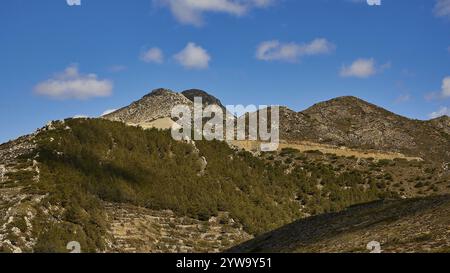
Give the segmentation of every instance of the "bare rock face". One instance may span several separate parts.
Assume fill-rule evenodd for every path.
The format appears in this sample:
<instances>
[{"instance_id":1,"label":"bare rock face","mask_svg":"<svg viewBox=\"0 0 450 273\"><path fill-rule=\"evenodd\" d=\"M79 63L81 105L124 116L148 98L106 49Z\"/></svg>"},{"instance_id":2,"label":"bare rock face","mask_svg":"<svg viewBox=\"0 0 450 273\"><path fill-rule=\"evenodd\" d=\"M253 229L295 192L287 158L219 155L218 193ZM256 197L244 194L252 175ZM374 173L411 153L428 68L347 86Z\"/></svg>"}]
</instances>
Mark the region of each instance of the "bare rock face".
<instances>
[{"instance_id":1,"label":"bare rock face","mask_svg":"<svg viewBox=\"0 0 450 273\"><path fill-rule=\"evenodd\" d=\"M172 91L168 89L157 89L146 95L141 99L129 105L103 117L104 118L109 120L135 124L150 122L163 118L170 117L172 108L178 105L188 105L189 107L193 107L193 103L183 95Z\"/></svg>"}]
</instances>

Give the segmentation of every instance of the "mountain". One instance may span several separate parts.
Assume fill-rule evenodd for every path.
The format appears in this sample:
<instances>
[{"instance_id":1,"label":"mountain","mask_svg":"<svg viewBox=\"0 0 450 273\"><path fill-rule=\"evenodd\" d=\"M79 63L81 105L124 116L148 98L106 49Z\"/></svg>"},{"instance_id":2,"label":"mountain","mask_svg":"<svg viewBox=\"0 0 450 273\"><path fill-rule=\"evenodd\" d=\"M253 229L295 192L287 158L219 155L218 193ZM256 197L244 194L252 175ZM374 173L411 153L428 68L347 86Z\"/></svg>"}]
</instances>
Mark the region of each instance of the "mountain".
<instances>
[{"instance_id":1,"label":"mountain","mask_svg":"<svg viewBox=\"0 0 450 273\"><path fill-rule=\"evenodd\" d=\"M450 194L450 172L448 168L448 117L425 121L410 120L353 97L343 97L317 104L301 113L280 107L282 144L277 152L251 153L222 141L174 141L168 130L173 122L170 117L171 108L181 103L192 107L192 97L201 96L205 106L213 104L224 107L218 99L201 90L190 90L178 93L165 89L157 89L135 102L99 119L69 119L51 122L34 133L0 145L0 252L67 252L66 244L71 241L80 242L83 252L216 252L225 250L299 220L309 222L324 219L323 224L333 227L328 221L350 206L378 201L383 212L370 209L372 205L360 205L369 217L383 221L391 208L405 219L413 219L418 214L410 213L407 206L446 199L435 195ZM344 212L343 229L354 224L349 218L363 219L353 207ZM434 245L434 238L423 236L422 241L432 244L432 250L441 251L441 245ZM316 225L308 224L303 228L312 234L319 229ZM439 205L436 221L446 221ZM427 218L429 210L417 210ZM403 156L400 152L423 158ZM249 147L259 143L248 141Z\"/></svg>"},{"instance_id":2,"label":"mountain","mask_svg":"<svg viewBox=\"0 0 450 273\"><path fill-rule=\"evenodd\" d=\"M368 204L353 206L342 212L331 214L326 214L299 220L293 223L227 250L234 253L261 252L267 253L282 252L302 252L329 253L358 252L367 253L371 251L367 247L372 242L378 242L381 251L386 253L395 252L450 252L450 238L448 234L450 206L450 195L414 199L390 201L378 201Z\"/></svg>"},{"instance_id":3,"label":"mountain","mask_svg":"<svg viewBox=\"0 0 450 273\"><path fill-rule=\"evenodd\" d=\"M440 162L450 162L450 138L449 132L450 126L448 117L429 121L412 120L398 115L355 97L340 97L328 101L319 103L301 112L295 112L283 106L280 110L280 138L289 142L306 141L339 147L358 148L356 149L396 152L411 156L419 157Z\"/></svg>"},{"instance_id":4,"label":"mountain","mask_svg":"<svg viewBox=\"0 0 450 273\"><path fill-rule=\"evenodd\" d=\"M196 89L192 89L177 93L168 89L160 88L154 90L139 100L134 102L129 105L111 113L103 116L102 118L113 121L123 122L129 125L138 126L145 128L170 129L174 125L174 121L171 117L171 112L174 107L180 105L187 105L193 114L194 108L194 97L202 97L203 108L209 105L218 105L224 112L224 117L226 112L227 113L225 108L218 99L202 90Z\"/></svg>"},{"instance_id":5,"label":"mountain","mask_svg":"<svg viewBox=\"0 0 450 273\"><path fill-rule=\"evenodd\" d=\"M181 104L193 107L193 103L183 95L167 89L159 88L161 89L156 89L139 100L134 102L127 106L107 115L103 116L103 118L114 121L118 121L130 124L136 124L136 125L148 123L163 118L170 118L172 108Z\"/></svg>"},{"instance_id":6,"label":"mountain","mask_svg":"<svg viewBox=\"0 0 450 273\"><path fill-rule=\"evenodd\" d=\"M280 107L280 138L287 142L298 142L305 141L332 146L397 153L411 157L416 157L446 164L450 161L450 150L445 148L450 146L450 118L444 117L428 121L413 120L395 114L382 108L355 97L346 96L319 103L301 112L296 112L286 107ZM193 108L194 97L201 97L205 108L208 105L217 105L223 109L225 109L220 100L204 91L197 89L192 89L177 93L167 89L156 89L141 99L117 111L103 117L110 120L123 122L134 125L140 125L146 128L153 127L168 129L172 126L173 122L170 118L172 108L177 105L183 104Z\"/></svg>"}]
</instances>

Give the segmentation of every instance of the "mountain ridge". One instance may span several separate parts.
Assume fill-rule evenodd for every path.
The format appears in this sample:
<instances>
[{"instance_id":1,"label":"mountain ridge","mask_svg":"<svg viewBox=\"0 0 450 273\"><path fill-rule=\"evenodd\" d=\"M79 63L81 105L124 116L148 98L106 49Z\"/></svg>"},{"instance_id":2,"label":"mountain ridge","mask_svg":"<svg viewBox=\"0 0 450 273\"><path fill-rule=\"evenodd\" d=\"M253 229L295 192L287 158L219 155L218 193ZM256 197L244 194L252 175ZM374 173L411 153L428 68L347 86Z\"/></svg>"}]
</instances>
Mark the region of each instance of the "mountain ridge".
<instances>
[{"instance_id":1,"label":"mountain ridge","mask_svg":"<svg viewBox=\"0 0 450 273\"><path fill-rule=\"evenodd\" d=\"M444 148L450 146L450 119L445 117L424 121L417 120L402 116L354 96L343 96L317 103L304 110L296 112L284 106L280 107L280 139L286 141L308 141L330 145L400 153L413 157L419 157L446 163L450 162L450 152ZM198 96L202 98L204 107L213 104L225 109L220 100L205 91L198 89L191 89L178 93L169 89L159 88L146 95L141 99L102 118L136 125L142 124L146 127L153 126L150 122L164 118L162 129L169 129L173 123L171 119L171 108L179 104L184 104L192 109L194 97Z\"/></svg>"},{"instance_id":2,"label":"mountain ridge","mask_svg":"<svg viewBox=\"0 0 450 273\"><path fill-rule=\"evenodd\" d=\"M343 97L317 104L302 112L295 112L285 107L280 108L281 134L287 139L327 142L326 136L339 145L353 144L346 137L362 133L360 141L380 138L381 143L377 148L390 148L387 136L394 134L396 140L404 134L441 140L428 146L429 153L437 158L427 157L422 160L408 160L400 158L383 159L336 154L312 149L299 150L286 146L275 152L250 153L221 141L175 141L167 130L147 129L141 125L168 118L172 106L182 102L192 106L192 101L182 94L166 89L157 89L128 106L102 118L69 119L51 122L34 133L0 145L0 251L25 252L65 252L67 241L78 240L86 252L109 251L148 251L165 252L188 251L221 251L250 238L265 233L302 218L339 211L349 206L379 200L418 197L450 193L449 169L440 151L448 148L447 117L421 123L405 119L376 106L355 98ZM218 99L194 89L187 96L197 93L207 98L206 103L220 103Z\"/></svg>"}]
</instances>

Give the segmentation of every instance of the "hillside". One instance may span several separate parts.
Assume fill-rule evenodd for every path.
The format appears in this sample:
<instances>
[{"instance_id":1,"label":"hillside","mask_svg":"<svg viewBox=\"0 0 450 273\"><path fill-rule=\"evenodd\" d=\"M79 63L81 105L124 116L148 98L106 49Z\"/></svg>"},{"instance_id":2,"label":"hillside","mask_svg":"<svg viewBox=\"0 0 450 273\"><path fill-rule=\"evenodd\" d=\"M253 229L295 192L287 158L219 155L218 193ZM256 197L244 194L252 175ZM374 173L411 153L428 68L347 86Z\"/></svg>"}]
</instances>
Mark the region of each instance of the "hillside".
<instances>
[{"instance_id":1,"label":"hillside","mask_svg":"<svg viewBox=\"0 0 450 273\"><path fill-rule=\"evenodd\" d=\"M246 152L231 149L226 143L202 141L194 143L175 142L167 131L147 130L101 119L70 119L65 121L53 122L33 135L0 146L2 153L1 164L7 168L2 172L1 191L2 217L1 244L4 250L17 251L64 251L64 241L78 240L90 251L108 250L114 243L115 234L111 230L106 208L110 203L125 204L155 211L170 210L180 219L184 217L206 222L222 214L228 214L238 238L260 234L307 215L340 210L351 204L371 201L396 194L377 187L364 188L367 182L361 179L359 173L335 172L330 169L327 174L328 184L326 189L333 191L333 199L321 197L320 192L310 191L316 187L317 182L302 168L287 171L286 166L268 164ZM348 174L354 178L350 188L341 183ZM323 170L312 166L310 170L320 176ZM309 200L305 206L298 196L303 196Z\"/></svg>"},{"instance_id":2,"label":"hillside","mask_svg":"<svg viewBox=\"0 0 450 273\"><path fill-rule=\"evenodd\" d=\"M450 141L448 117L444 117L438 120L426 121L412 120L395 114L384 109L354 97L342 97L319 103L301 112L296 112L283 107L280 114L280 130L281 138L288 141L300 141L304 140L326 144L362 149L372 149L376 150L402 153L408 156L414 156L441 162L450 162L450 156Z\"/></svg>"},{"instance_id":3,"label":"hillside","mask_svg":"<svg viewBox=\"0 0 450 273\"><path fill-rule=\"evenodd\" d=\"M67 252L66 244L71 241L80 241L84 252L218 252L297 220L326 213L338 212L350 206L374 201L422 197L450 193L450 174L446 157L448 153L448 121L446 117L425 122L409 120L355 98L346 97L318 104L303 112L297 112L281 107L281 132L284 139L278 152L249 152L221 141L174 141L167 129L171 126L170 112L172 107L180 103L192 105L192 97L200 94L204 99L204 106L212 104L223 106L219 100L201 90L192 90L176 93L166 89L158 89L130 105L99 119L71 119L51 122L31 135L0 145L0 252ZM402 147L421 138L428 134L430 139L410 148ZM424 142L430 144L428 151L422 152ZM344 125L339 117L348 121ZM413 156L420 155L424 160Z\"/></svg>"},{"instance_id":4,"label":"hillside","mask_svg":"<svg viewBox=\"0 0 450 273\"><path fill-rule=\"evenodd\" d=\"M229 252L338 252L359 252L368 253L367 245L371 242L380 242L382 252L450 252L450 238L449 234L450 218L450 195L425 198L393 201L379 201L363 205L354 206L342 212L317 216L297 221L281 228L258 237L250 241L230 249Z\"/></svg>"}]
</instances>

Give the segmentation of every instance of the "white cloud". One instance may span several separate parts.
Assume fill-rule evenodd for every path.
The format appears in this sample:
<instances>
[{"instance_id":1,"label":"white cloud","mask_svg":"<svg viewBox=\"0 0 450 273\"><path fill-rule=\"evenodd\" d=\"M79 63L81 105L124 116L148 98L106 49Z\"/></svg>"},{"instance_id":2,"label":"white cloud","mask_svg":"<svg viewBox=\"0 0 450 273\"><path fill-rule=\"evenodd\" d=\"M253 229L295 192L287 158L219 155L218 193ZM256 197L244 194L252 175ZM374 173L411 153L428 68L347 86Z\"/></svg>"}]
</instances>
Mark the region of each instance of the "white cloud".
<instances>
[{"instance_id":1,"label":"white cloud","mask_svg":"<svg viewBox=\"0 0 450 273\"><path fill-rule=\"evenodd\" d=\"M174 58L178 63L186 68L191 69L204 69L208 68L211 58L207 51L201 47L196 45L195 43L189 42L185 48L174 56Z\"/></svg>"},{"instance_id":2,"label":"white cloud","mask_svg":"<svg viewBox=\"0 0 450 273\"><path fill-rule=\"evenodd\" d=\"M343 65L340 71L340 76L343 77L367 78L383 71L392 67L390 62L384 64L377 67L375 60L373 58L367 59L361 58L356 60L349 66Z\"/></svg>"},{"instance_id":3,"label":"white cloud","mask_svg":"<svg viewBox=\"0 0 450 273\"><path fill-rule=\"evenodd\" d=\"M434 14L439 17L450 17L450 0L437 0L434 9Z\"/></svg>"},{"instance_id":4,"label":"white cloud","mask_svg":"<svg viewBox=\"0 0 450 273\"><path fill-rule=\"evenodd\" d=\"M204 22L203 18L203 14L208 12L223 13L229 14L237 16L241 16L245 14L250 10L254 8L259 8L266 7L275 2L277 0L154 0L155 3L161 4L169 7L174 17L180 22L184 24L189 24L197 26L201 26Z\"/></svg>"},{"instance_id":5,"label":"white cloud","mask_svg":"<svg viewBox=\"0 0 450 273\"><path fill-rule=\"evenodd\" d=\"M443 79L442 86L441 95L445 98L446 98L450 97L450 76L448 76Z\"/></svg>"},{"instance_id":6,"label":"white cloud","mask_svg":"<svg viewBox=\"0 0 450 273\"><path fill-rule=\"evenodd\" d=\"M110 80L99 80L96 74L90 74L84 75L80 74L76 65L72 65L67 67L64 72L56 74L53 78L47 80L36 85L34 89L37 94L40 95L58 99L87 99L95 97L106 97L112 95L113 84Z\"/></svg>"},{"instance_id":7,"label":"white cloud","mask_svg":"<svg viewBox=\"0 0 450 273\"><path fill-rule=\"evenodd\" d=\"M345 66L345 65L341 68L340 75L343 77L351 77L366 78L371 76L375 74L376 72L374 59L359 59L355 61L349 66Z\"/></svg>"},{"instance_id":8,"label":"white cloud","mask_svg":"<svg viewBox=\"0 0 450 273\"><path fill-rule=\"evenodd\" d=\"M446 76L442 81L441 90L437 92L432 92L426 95L425 97L427 100L442 99L450 98L450 76Z\"/></svg>"},{"instance_id":9,"label":"white cloud","mask_svg":"<svg viewBox=\"0 0 450 273\"><path fill-rule=\"evenodd\" d=\"M294 43L282 43L277 40L267 41L263 42L257 47L256 54L256 58L260 60L267 61L281 61L294 62L298 61L301 57L314 55L325 54L332 52L335 48L335 46L324 38L319 38L314 40L309 43L300 44Z\"/></svg>"},{"instance_id":10,"label":"white cloud","mask_svg":"<svg viewBox=\"0 0 450 273\"><path fill-rule=\"evenodd\" d=\"M150 63L159 63L159 64L164 62L164 56L162 50L156 47L153 47L141 53L140 59L145 62Z\"/></svg>"},{"instance_id":11,"label":"white cloud","mask_svg":"<svg viewBox=\"0 0 450 273\"><path fill-rule=\"evenodd\" d=\"M107 109L109 110L105 110L101 115L101 117L105 116L114 112L118 110L119 109Z\"/></svg>"},{"instance_id":12,"label":"white cloud","mask_svg":"<svg viewBox=\"0 0 450 273\"><path fill-rule=\"evenodd\" d=\"M439 107L441 108L437 111L430 114L429 113L429 117L433 119L436 118L444 116L450 116L450 108L446 107Z\"/></svg>"},{"instance_id":13,"label":"white cloud","mask_svg":"<svg viewBox=\"0 0 450 273\"><path fill-rule=\"evenodd\" d=\"M66 0L67 5L72 6L81 6L81 0Z\"/></svg>"},{"instance_id":14,"label":"white cloud","mask_svg":"<svg viewBox=\"0 0 450 273\"><path fill-rule=\"evenodd\" d=\"M365 5L372 6L381 6L384 0L344 0L347 2L359 4L364 3Z\"/></svg>"}]
</instances>

